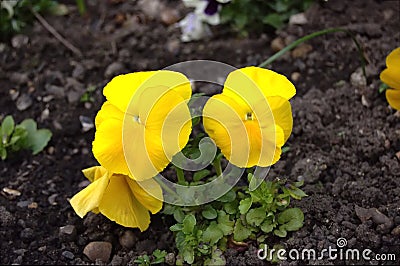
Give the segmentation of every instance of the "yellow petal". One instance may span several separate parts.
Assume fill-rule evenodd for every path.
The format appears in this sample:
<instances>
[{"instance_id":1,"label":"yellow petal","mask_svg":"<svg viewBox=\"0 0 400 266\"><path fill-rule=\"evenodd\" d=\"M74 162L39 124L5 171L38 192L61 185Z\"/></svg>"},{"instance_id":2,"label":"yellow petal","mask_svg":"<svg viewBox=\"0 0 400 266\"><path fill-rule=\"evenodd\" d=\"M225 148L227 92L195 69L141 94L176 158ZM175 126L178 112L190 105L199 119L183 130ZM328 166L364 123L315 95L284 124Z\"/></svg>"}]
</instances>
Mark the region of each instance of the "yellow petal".
<instances>
[{"instance_id":1,"label":"yellow petal","mask_svg":"<svg viewBox=\"0 0 400 266\"><path fill-rule=\"evenodd\" d=\"M397 110L400 110L400 89L390 89L386 90L386 96L387 100L391 107Z\"/></svg>"},{"instance_id":2,"label":"yellow petal","mask_svg":"<svg viewBox=\"0 0 400 266\"><path fill-rule=\"evenodd\" d=\"M125 117L124 121L123 136L125 156L133 177L137 180L143 180L153 177L168 165L173 155L180 151L187 143L191 132L191 115L185 99L181 97L178 93L163 86L159 86L146 89L141 94L137 104L128 107L128 113ZM129 114L138 112L138 117Z\"/></svg>"},{"instance_id":3,"label":"yellow petal","mask_svg":"<svg viewBox=\"0 0 400 266\"><path fill-rule=\"evenodd\" d=\"M398 70L400 70L400 47L399 47L395 49L387 56L386 60L386 64L388 68L394 68Z\"/></svg>"},{"instance_id":4,"label":"yellow petal","mask_svg":"<svg viewBox=\"0 0 400 266\"><path fill-rule=\"evenodd\" d=\"M94 210L98 207L108 184L109 180L108 174L106 172L103 176L92 183L75 195L70 201L70 203L75 211L81 218L86 215L87 212Z\"/></svg>"},{"instance_id":5,"label":"yellow petal","mask_svg":"<svg viewBox=\"0 0 400 266\"><path fill-rule=\"evenodd\" d=\"M100 166L95 166L82 170L82 171L85 177L91 181L92 182L93 182L102 177L106 174L107 174L107 170L104 167Z\"/></svg>"},{"instance_id":6,"label":"yellow petal","mask_svg":"<svg viewBox=\"0 0 400 266\"><path fill-rule=\"evenodd\" d=\"M106 189L99 205L99 209L101 213L111 220L121 225L128 227L138 227L142 231L147 229L150 223L150 215L147 209L141 204L138 201L134 196L126 180L127 177L122 175L112 175L109 184Z\"/></svg>"},{"instance_id":7,"label":"yellow petal","mask_svg":"<svg viewBox=\"0 0 400 266\"><path fill-rule=\"evenodd\" d=\"M271 125L270 127L262 129L262 138L263 142L262 145L262 149L260 157L260 161L256 165L263 167L270 166L274 164L280 159L281 153L281 148L284 144L285 135L284 131L280 126L276 125Z\"/></svg>"},{"instance_id":8,"label":"yellow petal","mask_svg":"<svg viewBox=\"0 0 400 266\"><path fill-rule=\"evenodd\" d=\"M380 79L391 88L394 88L400 90L400 67L398 68L387 68L382 71L380 75Z\"/></svg>"},{"instance_id":9,"label":"yellow petal","mask_svg":"<svg viewBox=\"0 0 400 266\"><path fill-rule=\"evenodd\" d=\"M223 93L227 95L234 93L244 96L243 98L251 102L251 97L259 98L259 96L254 96L257 89L260 90L264 97L279 96L288 100L294 96L296 92L294 85L284 76L273 71L266 69L251 66L239 69L234 71L229 74L224 85Z\"/></svg>"},{"instance_id":10,"label":"yellow petal","mask_svg":"<svg viewBox=\"0 0 400 266\"><path fill-rule=\"evenodd\" d=\"M158 183L154 179L150 179L143 181L137 182L127 178L127 182L136 199L146 208L154 214L160 211L162 207L163 203L162 201L163 197L162 190Z\"/></svg>"},{"instance_id":11,"label":"yellow petal","mask_svg":"<svg viewBox=\"0 0 400 266\"><path fill-rule=\"evenodd\" d=\"M103 91L103 93L109 102L124 112L126 111L128 106L131 101L135 101L134 98L142 89L160 86L165 86L176 91L185 99L189 99L191 95L191 89L189 80L181 73L164 70L159 71L137 72L118 76L112 79L106 86Z\"/></svg>"},{"instance_id":12,"label":"yellow petal","mask_svg":"<svg viewBox=\"0 0 400 266\"><path fill-rule=\"evenodd\" d=\"M97 129L95 134L95 138L93 142L93 153L98 162L109 171L114 173L118 173L127 175L129 174L129 170L125 160L122 143L122 121L114 119L108 119L103 121Z\"/></svg>"},{"instance_id":13,"label":"yellow petal","mask_svg":"<svg viewBox=\"0 0 400 266\"><path fill-rule=\"evenodd\" d=\"M250 146L249 140L245 125L242 120L246 114L246 112L241 105L237 103L231 98L223 94L213 96L209 99L203 109L203 124L206 132L214 141L226 158L232 163L240 167L246 167L249 158Z\"/></svg>"},{"instance_id":14,"label":"yellow petal","mask_svg":"<svg viewBox=\"0 0 400 266\"><path fill-rule=\"evenodd\" d=\"M283 130L284 134L284 142L286 142L288 138L289 138L292 131L293 123L293 119L291 107L290 102L285 99L281 97L268 97L267 100L270 107L272 111L274 122L277 125Z\"/></svg>"},{"instance_id":15,"label":"yellow petal","mask_svg":"<svg viewBox=\"0 0 400 266\"><path fill-rule=\"evenodd\" d=\"M124 113L122 112L116 107L108 101L105 101L100 110L97 114L95 120L95 124L97 129L98 128L102 122L108 119L114 119L123 121Z\"/></svg>"}]
</instances>

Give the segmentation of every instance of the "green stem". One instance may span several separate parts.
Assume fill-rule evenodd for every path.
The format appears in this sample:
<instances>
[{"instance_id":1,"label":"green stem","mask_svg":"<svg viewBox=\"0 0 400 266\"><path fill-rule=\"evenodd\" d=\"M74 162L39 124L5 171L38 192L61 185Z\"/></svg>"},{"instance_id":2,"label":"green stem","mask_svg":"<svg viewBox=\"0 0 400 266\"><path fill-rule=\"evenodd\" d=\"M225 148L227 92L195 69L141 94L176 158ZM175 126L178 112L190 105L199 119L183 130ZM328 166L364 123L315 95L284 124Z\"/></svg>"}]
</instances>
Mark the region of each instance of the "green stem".
<instances>
[{"instance_id":1,"label":"green stem","mask_svg":"<svg viewBox=\"0 0 400 266\"><path fill-rule=\"evenodd\" d=\"M186 185L186 182L183 169L180 168L176 166L174 166L175 169L177 174L178 184L182 185Z\"/></svg>"},{"instance_id":2,"label":"green stem","mask_svg":"<svg viewBox=\"0 0 400 266\"><path fill-rule=\"evenodd\" d=\"M221 160L221 156L217 156L214 161L213 164L214 167L216 172L217 176L221 176L222 174Z\"/></svg>"},{"instance_id":3,"label":"green stem","mask_svg":"<svg viewBox=\"0 0 400 266\"><path fill-rule=\"evenodd\" d=\"M366 79L365 66L365 58L363 54L363 52L359 43L355 37L349 30L338 28L330 28L324 30L318 31L305 36L293 42L281 50L270 57L258 66L263 68L270 64L287 52L293 49L302 43L309 40L321 35L322 35L335 32L343 32L349 35L352 39L356 46L358 50L359 55L362 67L363 73Z\"/></svg>"}]
</instances>

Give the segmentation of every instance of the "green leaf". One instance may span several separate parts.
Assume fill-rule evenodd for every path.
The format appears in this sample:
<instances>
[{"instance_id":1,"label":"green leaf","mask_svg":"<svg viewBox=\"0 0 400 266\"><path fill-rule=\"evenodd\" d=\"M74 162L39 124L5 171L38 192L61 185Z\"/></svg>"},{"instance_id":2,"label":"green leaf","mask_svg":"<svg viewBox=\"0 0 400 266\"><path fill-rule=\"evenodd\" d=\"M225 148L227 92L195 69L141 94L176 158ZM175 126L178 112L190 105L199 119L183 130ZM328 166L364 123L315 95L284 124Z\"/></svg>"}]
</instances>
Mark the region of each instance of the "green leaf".
<instances>
[{"instance_id":1,"label":"green leaf","mask_svg":"<svg viewBox=\"0 0 400 266\"><path fill-rule=\"evenodd\" d=\"M262 21L265 24L267 24L277 29L281 28L283 25L284 24L282 18L279 14L275 13L273 13L264 17Z\"/></svg>"},{"instance_id":2,"label":"green leaf","mask_svg":"<svg viewBox=\"0 0 400 266\"><path fill-rule=\"evenodd\" d=\"M199 181L210 174L211 172L207 169L202 169L202 170L195 172L193 176L193 180L195 181Z\"/></svg>"},{"instance_id":3,"label":"green leaf","mask_svg":"<svg viewBox=\"0 0 400 266\"><path fill-rule=\"evenodd\" d=\"M218 226L221 230L225 236L228 235L229 235L233 232L234 222L235 221L231 221L228 214L227 214L223 211L218 211L218 216L217 223L218 221Z\"/></svg>"},{"instance_id":4,"label":"green leaf","mask_svg":"<svg viewBox=\"0 0 400 266\"><path fill-rule=\"evenodd\" d=\"M1 145L0 146L0 156L2 160L5 160L7 157L7 152L5 148Z\"/></svg>"},{"instance_id":5,"label":"green leaf","mask_svg":"<svg viewBox=\"0 0 400 266\"><path fill-rule=\"evenodd\" d=\"M183 257L183 258L187 263L192 264L194 261L194 249L192 247L188 247L184 249L182 253Z\"/></svg>"},{"instance_id":6,"label":"green leaf","mask_svg":"<svg viewBox=\"0 0 400 266\"><path fill-rule=\"evenodd\" d=\"M184 218L183 223L183 227L182 232L186 234L189 234L193 232L194 227L196 224L196 219L194 215L193 214L189 214Z\"/></svg>"},{"instance_id":7,"label":"green leaf","mask_svg":"<svg viewBox=\"0 0 400 266\"><path fill-rule=\"evenodd\" d=\"M28 148L31 149L33 154L35 155L44 149L48 142L51 138L52 134L50 130L46 129L43 129L37 130L37 125L35 121L31 119L26 119L19 124L21 127L26 129L27 133L27 135L23 144L24 148Z\"/></svg>"},{"instance_id":8,"label":"green leaf","mask_svg":"<svg viewBox=\"0 0 400 266\"><path fill-rule=\"evenodd\" d=\"M275 225L273 224L271 224L271 222L267 220L265 221L261 224L261 230L266 233L268 233L272 232L275 227Z\"/></svg>"},{"instance_id":9,"label":"green leaf","mask_svg":"<svg viewBox=\"0 0 400 266\"><path fill-rule=\"evenodd\" d=\"M219 265L226 265L226 260L224 256L223 255L222 251L219 249L214 249L212 253L211 258L204 261L204 265L210 265L208 266Z\"/></svg>"},{"instance_id":10,"label":"green leaf","mask_svg":"<svg viewBox=\"0 0 400 266\"><path fill-rule=\"evenodd\" d=\"M265 219L267 215L265 209L261 207L260 208L252 209L249 210L246 215L246 220L248 224L255 226L259 226Z\"/></svg>"},{"instance_id":11,"label":"green leaf","mask_svg":"<svg viewBox=\"0 0 400 266\"><path fill-rule=\"evenodd\" d=\"M152 254L154 257L155 258L153 262L150 263L153 264L160 264L164 262L165 261L165 257L167 254L168 253L164 250L160 251L162 250L157 249L155 250L154 250Z\"/></svg>"},{"instance_id":12,"label":"green leaf","mask_svg":"<svg viewBox=\"0 0 400 266\"><path fill-rule=\"evenodd\" d=\"M287 232L283 229L280 227L279 229L275 229L274 232L275 235L279 237L283 237L282 238L287 236Z\"/></svg>"},{"instance_id":13,"label":"green leaf","mask_svg":"<svg viewBox=\"0 0 400 266\"><path fill-rule=\"evenodd\" d=\"M240 219L238 220L237 220L235 224L233 233L234 235L234 240L237 241L242 241L248 238L251 234L251 230L247 228L244 226L243 225Z\"/></svg>"},{"instance_id":14,"label":"green leaf","mask_svg":"<svg viewBox=\"0 0 400 266\"><path fill-rule=\"evenodd\" d=\"M181 224L176 224L174 225L169 228L171 232L172 231L174 232L181 231L183 229L183 225Z\"/></svg>"},{"instance_id":15,"label":"green leaf","mask_svg":"<svg viewBox=\"0 0 400 266\"><path fill-rule=\"evenodd\" d=\"M185 215L183 211L181 211L183 210L179 208L175 208L175 211L173 213L174 218L178 223L182 223L184 218L185 218Z\"/></svg>"},{"instance_id":16,"label":"green leaf","mask_svg":"<svg viewBox=\"0 0 400 266\"><path fill-rule=\"evenodd\" d=\"M239 204L239 210L241 214L246 214L250 208L252 204L252 198L246 198L242 200L241 200Z\"/></svg>"},{"instance_id":17,"label":"green leaf","mask_svg":"<svg viewBox=\"0 0 400 266\"><path fill-rule=\"evenodd\" d=\"M46 129L40 129L32 136L28 135L27 137L29 140L29 142L31 145L32 154L35 155L42 151L47 145L52 136L52 134L50 130Z\"/></svg>"},{"instance_id":18,"label":"green leaf","mask_svg":"<svg viewBox=\"0 0 400 266\"><path fill-rule=\"evenodd\" d=\"M219 228L218 224L214 221L210 223L210 224L206 229L203 234L203 238L202 236L203 241L208 243L211 245L215 245L224 235L223 231Z\"/></svg>"},{"instance_id":19,"label":"green leaf","mask_svg":"<svg viewBox=\"0 0 400 266\"><path fill-rule=\"evenodd\" d=\"M202 212L202 216L207 219L211 220L217 218L217 211L210 205L206 205L205 209Z\"/></svg>"},{"instance_id":20,"label":"green leaf","mask_svg":"<svg viewBox=\"0 0 400 266\"><path fill-rule=\"evenodd\" d=\"M288 152L289 150L290 152L290 147L289 146L285 146L281 148L281 153L283 154Z\"/></svg>"},{"instance_id":21,"label":"green leaf","mask_svg":"<svg viewBox=\"0 0 400 266\"><path fill-rule=\"evenodd\" d=\"M8 137L10 137L14 130L15 125L14 120L12 117L13 116L7 115L3 120L1 126L1 135L3 144L7 143Z\"/></svg>"},{"instance_id":22,"label":"green leaf","mask_svg":"<svg viewBox=\"0 0 400 266\"><path fill-rule=\"evenodd\" d=\"M305 192L298 188L294 186L291 186L288 190L289 193L291 197L293 197L295 199L300 200L302 198L307 196L307 194Z\"/></svg>"},{"instance_id":23,"label":"green leaf","mask_svg":"<svg viewBox=\"0 0 400 266\"><path fill-rule=\"evenodd\" d=\"M238 211L238 201L234 201L226 203L224 205L224 210L229 214L236 214Z\"/></svg>"},{"instance_id":24,"label":"green leaf","mask_svg":"<svg viewBox=\"0 0 400 266\"><path fill-rule=\"evenodd\" d=\"M216 200L218 200L218 201L227 203L228 202L233 202L236 198L236 193L232 190L229 191L225 194Z\"/></svg>"},{"instance_id":25,"label":"green leaf","mask_svg":"<svg viewBox=\"0 0 400 266\"><path fill-rule=\"evenodd\" d=\"M295 231L299 229L303 226L304 219L304 215L302 211L298 208L291 208L285 210L278 214L277 220L280 225L281 223L280 229L283 229L287 231Z\"/></svg>"},{"instance_id":26,"label":"green leaf","mask_svg":"<svg viewBox=\"0 0 400 266\"><path fill-rule=\"evenodd\" d=\"M386 91L389 87L387 84L383 83L380 84L382 85L380 85L378 90L379 94L380 94Z\"/></svg>"}]
</instances>

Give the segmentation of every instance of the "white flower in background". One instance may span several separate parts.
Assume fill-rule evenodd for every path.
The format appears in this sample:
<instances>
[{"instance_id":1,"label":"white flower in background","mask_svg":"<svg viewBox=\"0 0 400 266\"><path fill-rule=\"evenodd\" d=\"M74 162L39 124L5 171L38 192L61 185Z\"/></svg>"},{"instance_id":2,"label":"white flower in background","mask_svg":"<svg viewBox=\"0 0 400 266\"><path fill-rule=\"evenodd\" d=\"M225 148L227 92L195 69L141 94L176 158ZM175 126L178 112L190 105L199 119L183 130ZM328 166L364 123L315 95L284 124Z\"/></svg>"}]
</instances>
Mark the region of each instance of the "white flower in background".
<instances>
[{"instance_id":1,"label":"white flower in background","mask_svg":"<svg viewBox=\"0 0 400 266\"><path fill-rule=\"evenodd\" d=\"M181 41L185 42L196 41L211 35L211 31L208 25L203 22L200 18L195 12L191 12L183 19L179 22L179 27L180 25L182 33L181 37Z\"/></svg>"},{"instance_id":2,"label":"white flower in background","mask_svg":"<svg viewBox=\"0 0 400 266\"><path fill-rule=\"evenodd\" d=\"M183 0L185 6L195 8L194 12L190 12L184 19L180 21L179 26L181 27L182 33L181 40L184 42L188 42L201 39L207 36L211 36L211 30L207 24L212 25L218 25L220 21L219 11L221 6L219 5L230 2L232 0Z\"/></svg>"}]
</instances>

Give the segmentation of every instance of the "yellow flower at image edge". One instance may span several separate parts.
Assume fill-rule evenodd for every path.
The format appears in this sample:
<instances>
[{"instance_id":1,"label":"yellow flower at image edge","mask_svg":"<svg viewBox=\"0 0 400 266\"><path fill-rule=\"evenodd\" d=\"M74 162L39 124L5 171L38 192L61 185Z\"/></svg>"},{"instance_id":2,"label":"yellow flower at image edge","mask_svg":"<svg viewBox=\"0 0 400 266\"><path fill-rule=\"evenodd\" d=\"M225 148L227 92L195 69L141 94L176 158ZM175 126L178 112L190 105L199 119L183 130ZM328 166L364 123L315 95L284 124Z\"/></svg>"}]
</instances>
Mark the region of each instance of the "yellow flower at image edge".
<instances>
[{"instance_id":1,"label":"yellow flower at image edge","mask_svg":"<svg viewBox=\"0 0 400 266\"><path fill-rule=\"evenodd\" d=\"M127 175L136 180L144 180L153 177L168 165L172 157L184 147L188 141L191 130L191 118L189 109L186 102L191 96L191 89L189 80L181 73L170 71L149 71L132 73L115 77L106 86L103 92L107 100L98 113L95 120L96 128L95 139L93 143L93 154L100 164L112 172Z\"/></svg>"},{"instance_id":2,"label":"yellow flower at image edge","mask_svg":"<svg viewBox=\"0 0 400 266\"><path fill-rule=\"evenodd\" d=\"M293 124L291 108L288 100L295 95L296 91L292 83L284 76L269 70L256 67L247 67L231 72L228 76L222 93L211 97L203 109L203 121L206 132L216 143L226 158L233 164L239 167L249 167L256 166L267 167L277 162L281 154L281 148L290 136Z\"/></svg>"},{"instance_id":3,"label":"yellow flower at image edge","mask_svg":"<svg viewBox=\"0 0 400 266\"><path fill-rule=\"evenodd\" d=\"M150 223L150 212L154 214L160 211L162 207L162 202L147 193L149 191L158 198L162 198L162 191L159 185L153 179L149 179L140 183L140 185L129 177L125 175L111 173L101 166L97 166L83 170L84 174L92 183L74 196L70 201L70 203L75 211L81 218L91 211L102 214L111 220L126 227L138 228L142 231L146 230Z\"/></svg>"},{"instance_id":4,"label":"yellow flower at image edge","mask_svg":"<svg viewBox=\"0 0 400 266\"><path fill-rule=\"evenodd\" d=\"M386 97L389 104L396 110L400 110L400 47L394 50L387 56L386 60L386 64L387 68L381 72L380 77L381 80L391 88L386 90Z\"/></svg>"}]
</instances>

